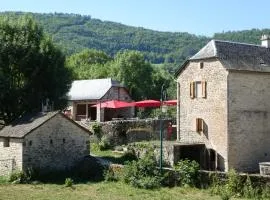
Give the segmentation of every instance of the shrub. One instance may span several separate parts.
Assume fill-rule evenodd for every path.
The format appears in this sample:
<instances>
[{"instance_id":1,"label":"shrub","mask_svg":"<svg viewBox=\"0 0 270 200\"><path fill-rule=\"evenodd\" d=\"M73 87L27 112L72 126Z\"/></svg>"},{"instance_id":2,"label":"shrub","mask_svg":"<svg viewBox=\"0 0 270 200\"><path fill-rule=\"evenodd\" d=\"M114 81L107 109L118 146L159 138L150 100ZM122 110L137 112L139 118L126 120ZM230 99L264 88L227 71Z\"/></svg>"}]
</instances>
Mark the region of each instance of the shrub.
<instances>
[{"instance_id":1,"label":"shrub","mask_svg":"<svg viewBox=\"0 0 270 200\"><path fill-rule=\"evenodd\" d=\"M199 172L198 174L200 168L198 163L195 161L191 161L187 159L183 160L180 160L174 168L179 177L179 181L180 185L184 186L185 185L191 186L195 186L197 183L199 179L198 176L199 176Z\"/></svg>"},{"instance_id":2,"label":"shrub","mask_svg":"<svg viewBox=\"0 0 270 200\"><path fill-rule=\"evenodd\" d=\"M242 189L241 180L239 175L234 169L230 169L228 173L228 178L224 187L225 187L224 190L229 194L232 196L237 195L239 196L242 191Z\"/></svg>"},{"instance_id":3,"label":"shrub","mask_svg":"<svg viewBox=\"0 0 270 200\"><path fill-rule=\"evenodd\" d=\"M265 185L262 189L262 194L261 195L263 199L270 199L270 185Z\"/></svg>"},{"instance_id":4,"label":"shrub","mask_svg":"<svg viewBox=\"0 0 270 200\"><path fill-rule=\"evenodd\" d=\"M73 180L70 178L66 178L65 181L65 187L72 187L73 185Z\"/></svg>"},{"instance_id":5,"label":"shrub","mask_svg":"<svg viewBox=\"0 0 270 200\"><path fill-rule=\"evenodd\" d=\"M121 165L117 165L113 164L115 165L110 165L109 168L104 171L104 179L107 181L118 181L120 180L123 169L123 168L119 166Z\"/></svg>"},{"instance_id":6,"label":"shrub","mask_svg":"<svg viewBox=\"0 0 270 200\"><path fill-rule=\"evenodd\" d=\"M126 151L122 157L122 160L126 161L130 161L137 160L138 159L134 151L135 150L130 150Z\"/></svg>"},{"instance_id":7,"label":"shrub","mask_svg":"<svg viewBox=\"0 0 270 200\"><path fill-rule=\"evenodd\" d=\"M91 128L92 128L94 135L100 140L102 136L102 128L100 124L99 123L96 123L92 124Z\"/></svg>"},{"instance_id":8,"label":"shrub","mask_svg":"<svg viewBox=\"0 0 270 200\"><path fill-rule=\"evenodd\" d=\"M101 141L99 143L99 148L102 152L102 150L106 150L110 148L111 148L112 144L111 146L111 138L110 140L109 136L105 135L103 137L102 135Z\"/></svg>"},{"instance_id":9,"label":"shrub","mask_svg":"<svg viewBox=\"0 0 270 200\"><path fill-rule=\"evenodd\" d=\"M151 189L155 188L160 187L161 181L161 177L159 172L156 167L156 162L153 151L147 151L143 157L137 161L135 161L127 162L123 172L123 179L126 183L130 184L135 187L147 189Z\"/></svg>"},{"instance_id":10,"label":"shrub","mask_svg":"<svg viewBox=\"0 0 270 200\"><path fill-rule=\"evenodd\" d=\"M95 152L100 151L100 147L98 143L91 143L90 148L90 152L93 152L91 151Z\"/></svg>"},{"instance_id":11,"label":"shrub","mask_svg":"<svg viewBox=\"0 0 270 200\"><path fill-rule=\"evenodd\" d=\"M177 185L178 184L177 181L178 183L176 176L175 171L167 171L162 174L162 179L161 183L163 186L167 186L172 187Z\"/></svg>"},{"instance_id":12,"label":"shrub","mask_svg":"<svg viewBox=\"0 0 270 200\"><path fill-rule=\"evenodd\" d=\"M30 181L31 179L31 175L26 173L22 171L16 171L12 172L9 176L8 181L14 183L26 183Z\"/></svg>"},{"instance_id":13,"label":"shrub","mask_svg":"<svg viewBox=\"0 0 270 200\"><path fill-rule=\"evenodd\" d=\"M217 177L217 173L215 173L211 178L211 185L210 192L215 195L219 195L222 189L222 184L218 176Z\"/></svg>"}]
</instances>

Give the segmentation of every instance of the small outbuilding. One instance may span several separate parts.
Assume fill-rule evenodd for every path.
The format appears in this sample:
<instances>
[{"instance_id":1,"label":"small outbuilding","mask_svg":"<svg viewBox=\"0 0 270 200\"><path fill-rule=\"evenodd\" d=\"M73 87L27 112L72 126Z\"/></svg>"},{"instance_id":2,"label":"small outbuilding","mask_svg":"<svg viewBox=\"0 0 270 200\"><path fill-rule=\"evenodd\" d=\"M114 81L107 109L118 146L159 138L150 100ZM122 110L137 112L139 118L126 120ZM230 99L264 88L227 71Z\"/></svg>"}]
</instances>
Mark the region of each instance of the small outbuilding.
<instances>
[{"instance_id":1,"label":"small outbuilding","mask_svg":"<svg viewBox=\"0 0 270 200\"><path fill-rule=\"evenodd\" d=\"M15 170L24 171L30 169L37 169L43 172L54 170L66 170L70 169L83 159L85 156L89 155L89 140L90 132L85 128L81 126L66 116L61 112L55 111L53 112L41 112L39 113L26 115L16 120L9 125L4 127L0 132L0 175L5 175L10 173Z\"/></svg>"},{"instance_id":2,"label":"small outbuilding","mask_svg":"<svg viewBox=\"0 0 270 200\"><path fill-rule=\"evenodd\" d=\"M97 79L81 80L77 80L73 81L71 88L68 94L69 100L70 116L73 120L78 121L84 120L99 121L99 122L112 120L114 118L127 118L134 117L134 108L130 107L120 108L116 109L100 107L94 105L100 104L107 101L115 100L128 102L132 102L132 98L129 94L128 89L122 85L117 81L110 78L106 78L104 79Z\"/></svg>"}]
</instances>

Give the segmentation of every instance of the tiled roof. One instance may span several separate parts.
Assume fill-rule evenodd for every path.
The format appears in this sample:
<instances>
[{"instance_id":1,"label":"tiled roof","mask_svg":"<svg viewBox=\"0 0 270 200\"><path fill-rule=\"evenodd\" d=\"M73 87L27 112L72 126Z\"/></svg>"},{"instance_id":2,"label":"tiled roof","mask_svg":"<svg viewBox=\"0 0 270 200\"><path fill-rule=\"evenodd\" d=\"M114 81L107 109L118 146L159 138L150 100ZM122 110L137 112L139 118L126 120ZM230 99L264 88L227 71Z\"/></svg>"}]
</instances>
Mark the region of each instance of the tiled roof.
<instances>
[{"instance_id":1,"label":"tiled roof","mask_svg":"<svg viewBox=\"0 0 270 200\"><path fill-rule=\"evenodd\" d=\"M216 58L220 60L223 65L226 69L243 70L253 71L266 72L270 72L270 48L262 47L264 46L243 43L226 41L216 40L211 40L208 44L204 46L201 50L189 59L176 73L176 75L181 72L188 61L197 60L202 60L212 58Z\"/></svg>"},{"instance_id":2,"label":"tiled roof","mask_svg":"<svg viewBox=\"0 0 270 200\"><path fill-rule=\"evenodd\" d=\"M219 59L223 64L225 68L230 69L242 70L261 71L265 71L270 72L270 49L259 45L248 44L244 43L232 42L216 40L212 40L196 54L188 60L194 60L212 58L214 57Z\"/></svg>"},{"instance_id":3,"label":"tiled roof","mask_svg":"<svg viewBox=\"0 0 270 200\"><path fill-rule=\"evenodd\" d=\"M22 138L27 134L41 125L56 115L60 111L55 111L53 112L49 112L45 113L41 112L40 113L24 115L24 116L12 122L10 125L6 126L1 130L0 131L0 137L7 137Z\"/></svg>"},{"instance_id":4,"label":"tiled roof","mask_svg":"<svg viewBox=\"0 0 270 200\"><path fill-rule=\"evenodd\" d=\"M112 78L109 78L105 79L101 79L83 80L79 80L73 81L71 88L68 94L70 100L96 100L100 99L109 91L111 87L124 87L117 81L110 79Z\"/></svg>"}]
</instances>

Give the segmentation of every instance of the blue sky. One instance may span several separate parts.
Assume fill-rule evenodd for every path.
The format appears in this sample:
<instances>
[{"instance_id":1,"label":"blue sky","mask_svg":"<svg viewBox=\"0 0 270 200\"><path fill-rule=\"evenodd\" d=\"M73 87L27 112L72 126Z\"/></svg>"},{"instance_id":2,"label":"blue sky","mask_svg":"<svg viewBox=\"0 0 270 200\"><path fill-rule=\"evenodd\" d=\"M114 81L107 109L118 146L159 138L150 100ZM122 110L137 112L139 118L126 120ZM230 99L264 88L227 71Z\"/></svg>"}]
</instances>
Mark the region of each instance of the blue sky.
<instances>
[{"instance_id":1,"label":"blue sky","mask_svg":"<svg viewBox=\"0 0 270 200\"><path fill-rule=\"evenodd\" d=\"M187 32L199 35L204 35L211 36L217 32L239 30L244 30L254 28L270 28L269 21L269 16L270 0L264 0L257 1L253 0L167 0L41 0L0 0L0 11L23 11L43 13L63 12L64 13L73 13L85 15L90 15L94 18L110 21L119 22L123 24L142 27L160 31Z\"/></svg>"}]
</instances>

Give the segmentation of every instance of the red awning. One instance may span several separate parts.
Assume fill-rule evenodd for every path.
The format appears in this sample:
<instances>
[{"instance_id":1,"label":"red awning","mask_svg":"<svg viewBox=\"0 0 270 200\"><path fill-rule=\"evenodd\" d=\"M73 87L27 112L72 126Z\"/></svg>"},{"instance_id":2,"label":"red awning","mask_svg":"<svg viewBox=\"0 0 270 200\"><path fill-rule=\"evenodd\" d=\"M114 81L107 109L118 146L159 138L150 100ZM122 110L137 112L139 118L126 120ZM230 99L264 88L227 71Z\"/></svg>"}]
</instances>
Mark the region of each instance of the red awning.
<instances>
[{"instance_id":1,"label":"red awning","mask_svg":"<svg viewBox=\"0 0 270 200\"><path fill-rule=\"evenodd\" d=\"M177 105L177 100L166 100L168 101L164 101L164 105L165 104L169 106Z\"/></svg>"},{"instance_id":2,"label":"red awning","mask_svg":"<svg viewBox=\"0 0 270 200\"><path fill-rule=\"evenodd\" d=\"M107 101L99 103L95 105L94 106L94 107L98 107L100 106L102 108L114 108L114 109L118 108L131 107L135 106L135 103L131 102L128 102L116 100L109 100L111 101Z\"/></svg>"},{"instance_id":3,"label":"red awning","mask_svg":"<svg viewBox=\"0 0 270 200\"><path fill-rule=\"evenodd\" d=\"M161 104L160 101L154 100L145 100L141 101L135 102L135 106L138 107L160 107Z\"/></svg>"}]
</instances>

